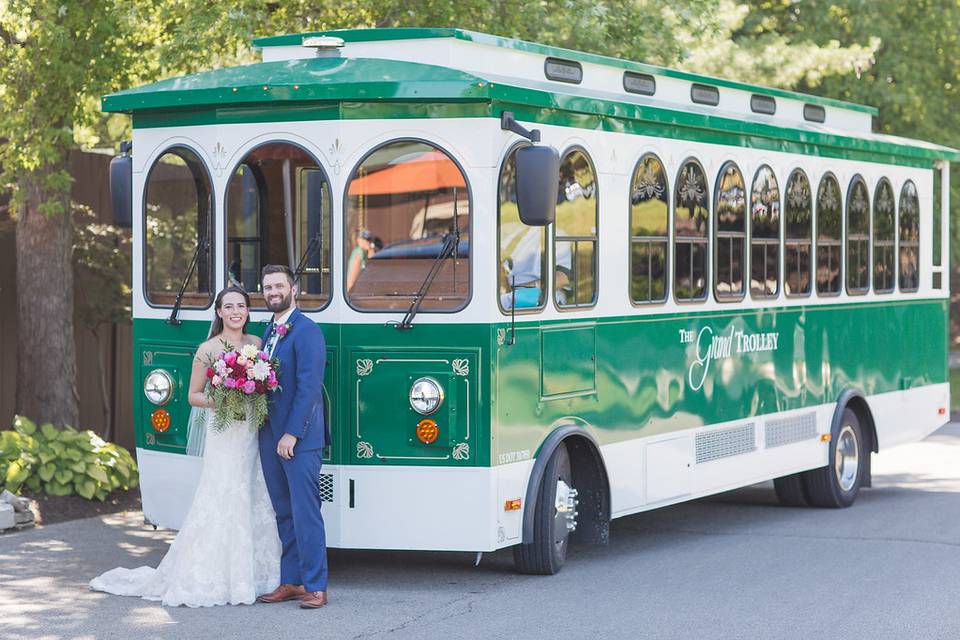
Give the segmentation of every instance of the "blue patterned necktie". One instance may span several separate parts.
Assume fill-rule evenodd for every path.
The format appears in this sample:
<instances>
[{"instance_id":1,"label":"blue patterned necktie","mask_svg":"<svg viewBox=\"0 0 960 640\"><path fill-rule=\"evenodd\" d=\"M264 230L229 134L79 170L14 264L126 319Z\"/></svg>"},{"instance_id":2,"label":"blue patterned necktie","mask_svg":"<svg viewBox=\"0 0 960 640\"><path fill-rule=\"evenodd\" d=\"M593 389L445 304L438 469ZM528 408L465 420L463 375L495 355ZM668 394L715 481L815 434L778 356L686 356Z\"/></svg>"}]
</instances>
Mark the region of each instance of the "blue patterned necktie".
<instances>
[{"instance_id":1,"label":"blue patterned necktie","mask_svg":"<svg viewBox=\"0 0 960 640\"><path fill-rule=\"evenodd\" d=\"M277 331L277 327L275 322L272 322L267 343L264 350L266 351L269 357L273 358L273 352L275 348L279 338L279 334Z\"/></svg>"}]
</instances>

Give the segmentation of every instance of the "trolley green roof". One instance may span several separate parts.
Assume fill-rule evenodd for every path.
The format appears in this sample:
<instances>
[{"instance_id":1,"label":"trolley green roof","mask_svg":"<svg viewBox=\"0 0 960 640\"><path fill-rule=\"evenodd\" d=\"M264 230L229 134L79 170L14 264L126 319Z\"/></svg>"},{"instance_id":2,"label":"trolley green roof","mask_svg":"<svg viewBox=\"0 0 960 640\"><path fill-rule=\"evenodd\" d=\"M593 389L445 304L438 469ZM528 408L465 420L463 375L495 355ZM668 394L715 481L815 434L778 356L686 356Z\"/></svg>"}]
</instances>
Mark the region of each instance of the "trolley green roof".
<instances>
[{"instance_id":1,"label":"trolley green roof","mask_svg":"<svg viewBox=\"0 0 960 640\"><path fill-rule=\"evenodd\" d=\"M542 81L524 83L500 76L487 76L438 65L372 57L350 57L348 44L343 57L318 57L278 60L215 70L173 78L102 97L103 111L135 113L134 126L144 128L181 125L328 119L435 117L498 117L501 110L516 110L518 118L547 123L658 135L837 157L853 157L917 165L936 160L960 161L959 151L937 144L868 132L851 132L808 123L789 123L691 105L689 109L673 103L658 104L627 93L620 95L571 84ZM523 51L656 74L855 111L865 117L876 109L780 90L764 88L605 57L455 29L369 29L280 36L253 41L259 47L301 47L304 38L315 35L334 35L348 42L359 42L451 38Z\"/></svg>"}]
</instances>

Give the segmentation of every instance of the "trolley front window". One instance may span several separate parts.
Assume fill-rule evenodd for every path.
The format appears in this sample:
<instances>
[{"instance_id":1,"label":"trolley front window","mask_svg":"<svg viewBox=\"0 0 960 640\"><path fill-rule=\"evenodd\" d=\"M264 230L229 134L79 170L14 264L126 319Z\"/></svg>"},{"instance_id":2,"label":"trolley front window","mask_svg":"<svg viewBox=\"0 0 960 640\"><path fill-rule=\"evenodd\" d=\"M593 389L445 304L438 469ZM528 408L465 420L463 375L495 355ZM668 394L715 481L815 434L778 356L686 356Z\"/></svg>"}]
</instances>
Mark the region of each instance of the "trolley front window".
<instances>
[{"instance_id":1,"label":"trolley front window","mask_svg":"<svg viewBox=\"0 0 960 640\"><path fill-rule=\"evenodd\" d=\"M213 250L211 233L213 202L210 178L203 161L191 150L184 147L175 147L163 153L150 169L145 191L144 248L145 293L148 303L157 306L172 306L195 257L196 266L185 287L182 302L184 307L206 308L212 302L213 288Z\"/></svg>"},{"instance_id":2,"label":"trolley front window","mask_svg":"<svg viewBox=\"0 0 960 640\"><path fill-rule=\"evenodd\" d=\"M422 294L421 311L455 311L465 306L470 299L470 197L465 175L459 166L446 152L431 144L417 140L400 140L387 143L368 154L351 175L345 198L345 290L348 303L355 308L366 311L405 311Z\"/></svg>"},{"instance_id":3,"label":"trolley front window","mask_svg":"<svg viewBox=\"0 0 960 640\"><path fill-rule=\"evenodd\" d=\"M241 286L253 295L253 306L265 307L260 291L260 270L267 264L283 264L298 272L299 300L301 308L313 311L324 306L330 297L330 263L329 238L331 202L329 184L324 173L312 156L299 147L288 143L275 142L260 146L251 151L234 171L227 189L226 204L226 254L228 283Z\"/></svg>"}]
</instances>

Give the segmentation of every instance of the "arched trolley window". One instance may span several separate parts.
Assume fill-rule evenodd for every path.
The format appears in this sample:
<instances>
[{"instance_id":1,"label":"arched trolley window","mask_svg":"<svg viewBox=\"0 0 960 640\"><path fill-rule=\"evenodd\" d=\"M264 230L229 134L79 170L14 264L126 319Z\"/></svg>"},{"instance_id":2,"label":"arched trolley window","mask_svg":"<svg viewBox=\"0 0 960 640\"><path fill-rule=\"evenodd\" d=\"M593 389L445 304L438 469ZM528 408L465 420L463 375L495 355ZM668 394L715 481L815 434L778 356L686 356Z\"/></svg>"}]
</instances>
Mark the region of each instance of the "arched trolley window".
<instances>
[{"instance_id":1,"label":"arched trolley window","mask_svg":"<svg viewBox=\"0 0 960 640\"><path fill-rule=\"evenodd\" d=\"M709 193L704 172L698 161L691 158L683 164L678 174L674 194L674 296L679 301L697 301L706 299L707 272L709 253L708 237L709 231Z\"/></svg>"},{"instance_id":2,"label":"arched trolley window","mask_svg":"<svg viewBox=\"0 0 960 640\"><path fill-rule=\"evenodd\" d=\"M795 169L788 178L785 195L784 264L785 275L784 288L787 296L808 296L811 292L811 264L813 229L813 201L810 183L805 173L799 169Z\"/></svg>"},{"instance_id":3,"label":"arched trolley window","mask_svg":"<svg viewBox=\"0 0 960 640\"><path fill-rule=\"evenodd\" d=\"M752 298L775 298L779 292L780 199L780 190L775 174L769 166L763 165L757 172L752 183L750 200L751 238L750 284Z\"/></svg>"},{"instance_id":4,"label":"arched trolley window","mask_svg":"<svg viewBox=\"0 0 960 640\"><path fill-rule=\"evenodd\" d=\"M873 204L873 279L875 293L888 293L893 291L895 287L895 240L896 236L895 211L896 207L893 189L889 181L882 177L877 186Z\"/></svg>"},{"instance_id":5,"label":"arched trolley window","mask_svg":"<svg viewBox=\"0 0 960 640\"><path fill-rule=\"evenodd\" d=\"M920 271L919 236L920 232L919 219L920 210L918 194L915 184L911 181L907 181L902 188L899 201L899 289L904 292L914 292L918 290Z\"/></svg>"},{"instance_id":6,"label":"arched trolley window","mask_svg":"<svg viewBox=\"0 0 960 640\"><path fill-rule=\"evenodd\" d=\"M869 195L866 184L862 177L858 175L851 180L847 195L847 244L846 248L847 262L847 292L854 295L861 295L869 292L870 282L870 204Z\"/></svg>"},{"instance_id":7,"label":"arched trolley window","mask_svg":"<svg viewBox=\"0 0 960 640\"><path fill-rule=\"evenodd\" d=\"M746 191L743 176L736 164L728 161L722 166L717 179L714 206L716 259L714 285L715 295L718 301L730 302L742 299L744 295L744 274L746 231Z\"/></svg>"},{"instance_id":8,"label":"arched trolley window","mask_svg":"<svg viewBox=\"0 0 960 640\"><path fill-rule=\"evenodd\" d=\"M147 178L144 199L144 291L147 302L155 306L172 306L192 261L196 256L196 267L185 288L182 304L184 308L206 308L211 304L213 297L213 239L212 235L213 199L210 176L203 162L195 152L188 148L178 146L166 150L151 167Z\"/></svg>"},{"instance_id":9,"label":"arched trolley window","mask_svg":"<svg viewBox=\"0 0 960 640\"><path fill-rule=\"evenodd\" d=\"M420 308L424 312L451 312L463 308L469 301L471 293L470 264L470 223L471 201L466 177L458 164L442 149L425 141L404 139L389 142L371 151L352 172L345 193L344 281L347 301L354 308L365 311L406 311L417 297L435 266L437 271L431 284L426 289Z\"/></svg>"},{"instance_id":10,"label":"arched trolley window","mask_svg":"<svg viewBox=\"0 0 960 640\"><path fill-rule=\"evenodd\" d=\"M581 149L573 149L565 154L561 160L553 243L554 255L554 300L558 308L588 307L595 304L597 295L597 266L598 220L597 183L594 169L585 151Z\"/></svg>"},{"instance_id":11,"label":"arched trolley window","mask_svg":"<svg viewBox=\"0 0 960 640\"><path fill-rule=\"evenodd\" d=\"M520 146L510 150L503 164L498 185L498 261L499 305L506 314L513 306L518 313L543 308L546 298L546 250L547 228L526 226L520 219L517 202L516 181L516 153Z\"/></svg>"},{"instance_id":12,"label":"arched trolley window","mask_svg":"<svg viewBox=\"0 0 960 640\"><path fill-rule=\"evenodd\" d=\"M636 304L665 301L667 296L667 274L669 235L669 193L666 174L662 163L656 155L647 154L638 162L632 178L630 196L630 294L632 302Z\"/></svg>"},{"instance_id":13,"label":"arched trolley window","mask_svg":"<svg viewBox=\"0 0 960 640\"><path fill-rule=\"evenodd\" d=\"M821 179L817 193L816 287L818 295L839 295L841 288L842 264L841 266L842 202L839 184L834 176L828 173Z\"/></svg>"},{"instance_id":14,"label":"arched trolley window","mask_svg":"<svg viewBox=\"0 0 960 640\"><path fill-rule=\"evenodd\" d=\"M260 271L266 264L283 264L298 272L298 299L302 310L321 309L330 299L330 264L331 202L330 186L325 174L313 157L301 147L286 142L272 142L257 147L249 152L234 170L227 188L226 203L226 273L228 283L241 286L253 295L253 307L265 307L260 291Z\"/></svg>"}]
</instances>

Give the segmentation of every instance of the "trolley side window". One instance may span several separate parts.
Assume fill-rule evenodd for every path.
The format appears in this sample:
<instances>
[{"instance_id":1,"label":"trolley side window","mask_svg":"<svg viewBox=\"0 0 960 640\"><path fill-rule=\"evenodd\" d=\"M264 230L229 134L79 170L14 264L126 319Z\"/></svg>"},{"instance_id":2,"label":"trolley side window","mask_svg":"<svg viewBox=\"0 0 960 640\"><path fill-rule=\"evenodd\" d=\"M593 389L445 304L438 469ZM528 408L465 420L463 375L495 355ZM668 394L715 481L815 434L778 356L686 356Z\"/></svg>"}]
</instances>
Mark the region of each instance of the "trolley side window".
<instances>
[{"instance_id":1,"label":"trolley side window","mask_svg":"<svg viewBox=\"0 0 960 640\"><path fill-rule=\"evenodd\" d=\"M714 290L717 301L730 302L741 300L744 296L744 273L746 234L746 195L745 184L742 174L734 162L727 162L722 166L718 175L715 193L714 212L716 226L714 239L716 262L715 267Z\"/></svg>"},{"instance_id":2,"label":"trolley side window","mask_svg":"<svg viewBox=\"0 0 960 640\"><path fill-rule=\"evenodd\" d=\"M252 303L255 308L265 308L260 285L260 271L266 264L283 264L298 272L298 298L301 308L312 311L321 308L330 300L330 249L329 245L331 200L329 181L315 159L302 148L289 143L271 142L251 150L233 172L227 188L226 201L226 270L228 284L240 286L252 294Z\"/></svg>"},{"instance_id":3,"label":"trolley side window","mask_svg":"<svg viewBox=\"0 0 960 640\"><path fill-rule=\"evenodd\" d=\"M779 291L780 205L780 190L775 174L769 166L763 165L757 172L752 183L750 200L751 238L751 252L750 269L751 295L755 298L775 298Z\"/></svg>"},{"instance_id":4,"label":"trolley side window","mask_svg":"<svg viewBox=\"0 0 960 640\"><path fill-rule=\"evenodd\" d=\"M707 294L707 274L709 254L708 236L709 230L709 192L704 172L699 162L692 158L683 164L677 177L674 194L674 296L679 301L700 301L705 299Z\"/></svg>"},{"instance_id":5,"label":"trolley side window","mask_svg":"<svg viewBox=\"0 0 960 640\"><path fill-rule=\"evenodd\" d=\"M852 180L848 189L846 206L847 218L847 242L846 246L847 266L847 292L854 295L861 295L868 292L870 285L870 207L869 195L866 184L861 176L855 175Z\"/></svg>"},{"instance_id":6,"label":"trolley side window","mask_svg":"<svg viewBox=\"0 0 960 640\"><path fill-rule=\"evenodd\" d=\"M836 295L840 294L842 269L841 260L842 202L839 184L833 174L827 174L821 179L817 193L816 287L818 295Z\"/></svg>"},{"instance_id":7,"label":"trolley side window","mask_svg":"<svg viewBox=\"0 0 960 640\"><path fill-rule=\"evenodd\" d=\"M582 149L572 149L561 159L554 233L554 300L558 308L588 307L595 304L597 296L598 196L595 172L588 156Z\"/></svg>"},{"instance_id":8,"label":"trolley side window","mask_svg":"<svg viewBox=\"0 0 960 640\"><path fill-rule=\"evenodd\" d=\"M907 181L901 191L899 205L899 286L901 291L908 292L916 292L919 287L919 236L920 232L919 221L919 199L915 184L911 181Z\"/></svg>"},{"instance_id":9,"label":"trolley side window","mask_svg":"<svg viewBox=\"0 0 960 640\"><path fill-rule=\"evenodd\" d=\"M351 306L362 311L405 311L421 295L421 311L455 311L465 307L471 296L470 261L470 222L471 202L466 178L461 168L445 151L425 141L405 139L388 142L371 151L352 172L345 193L344 260L346 300Z\"/></svg>"},{"instance_id":10,"label":"trolley side window","mask_svg":"<svg viewBox=\"0 0 960 640\"><path fill-rule=\"evenodd\" d=\"M635 304L665 301L667 296L667 273L669 237L669 193L666 174L662 163L658 157L648 153L638 162L633 175L630 194L630 300Z\"/></svg>"},{"instance_id":11,"label":"trolley side window","mask_svg":"<svg viewBox=\"0 0 960 640\"><path fill-rule=\"evenodd\" d=\"M519 312L544 308L546 297L546 250L547 228L526 226L520 219L517 202L516 179L516 157L517 147L508 154L503 164L498 185L498 229L499 303L502 310L507 313L513 307Z\"/></svg>"},{"instance_id":12,"label":"trolley side window","mask_svg":"<svg viewBox=\"0 0 960 640\"><path fill-rule=\"evenodd\" d=\"M196 266L184 290L183 307L204 308L211 304L213 297L213 252L212 239L213 199L210 177L205 165L195 152L185 147L174 147L163 153L151 167L146 183L144 198L144 290L147 301L154 306L172 306L192 262L196 258Z\"/></svg>"},{"instance_id":13,"label":"trolley side window","mask_svg":"<svg viewBox=\"0 0 960 640\"><path fill-rule=\"evenodd\" d=\"M893 189L888 179L882 177L877 186L873 204L873 279L875 293L888 293L893 291L895 287L895 203Z\"/></svg>"},{"instance_id":14,"label":"trolley side window","mask_svg":"<svg viewBox=\"0 0 960 640\"><path fill-rule=\"evenodd\" d=\"M784 264L785 274L784 285L786 296L805 296L811 293L811 265L813 222L812 211L813 207L811 186L806 175L801 169L795 169L788 179L785 197L785 247Z\"/></svg>"}]
</instances>

